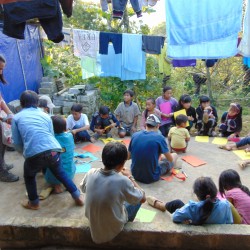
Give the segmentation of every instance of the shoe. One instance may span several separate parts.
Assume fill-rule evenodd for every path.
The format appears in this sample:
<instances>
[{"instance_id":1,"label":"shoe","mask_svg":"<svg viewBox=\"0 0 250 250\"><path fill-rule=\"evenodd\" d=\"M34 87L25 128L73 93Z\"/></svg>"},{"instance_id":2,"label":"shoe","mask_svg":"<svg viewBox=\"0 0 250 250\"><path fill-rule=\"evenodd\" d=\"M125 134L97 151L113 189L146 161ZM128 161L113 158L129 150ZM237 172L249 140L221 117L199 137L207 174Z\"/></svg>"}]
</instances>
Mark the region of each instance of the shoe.
<instances>
[{"instance_id":1,"label":"shoe","mask_svg":"<svg viewBox=\"0 0 250 250\"><path fill-rule=\"evenodd\" d=\"M75 204L78 206L83 206L84 204L84 202L81 196L79 196L79 197L75 199Z\"/></svg>"},{"instance_id":2,"label":"shoe","mask_svg":"<svg viewBox=\"0 0 250 250\"><path fill-rule=\"evenodd\" d=\"M3 168L8 171L14 167L14 166L15 165L11 164L4 163L4 164Z\"/></svg>"},{"instance_id":3,"label":"shoe","mask_svg":"<svg viewBox=\"0 0 250 250\"><path fill-rule=\"evenodd\" d=\"M19 177L18 176L11 173L4 169L1 171L0 172L0 181L5 182L15 182L19 180Z\"/></svg>"},{"instance_id":4,"label":"shoe","mask_svg":"<svg viewBox=\"0 0 250 250\"><path fill-rule=\"evenodd\" d=\"M31 204L30 201L26 200L24 201L22 201L21 204L24 208L34 210L38 210L39 208L39 204L35 205Z\"/></svg>"}]
</instances>

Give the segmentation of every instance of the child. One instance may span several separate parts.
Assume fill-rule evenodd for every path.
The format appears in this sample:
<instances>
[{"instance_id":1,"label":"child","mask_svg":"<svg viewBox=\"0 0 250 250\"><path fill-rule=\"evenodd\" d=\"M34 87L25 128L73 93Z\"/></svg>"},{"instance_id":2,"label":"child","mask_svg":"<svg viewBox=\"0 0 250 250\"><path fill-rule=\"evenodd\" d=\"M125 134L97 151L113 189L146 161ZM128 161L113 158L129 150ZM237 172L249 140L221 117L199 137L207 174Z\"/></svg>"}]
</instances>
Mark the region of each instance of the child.
<instances>
[{"instance_id":1,"label":"child","mask_svg":"<svg viewBox=\"0 0 250 250\"><path fill-rule=\"evenodd\" d=\"M172 117L173 115L174 110L175 110L178 103L176 99L172 97L172 88L169 86L165 86L163 89L163 95L157 98L156 101L156 107L163 113L167 115L167 117L161 117L161 124L160 128L159 128L163 136L166 137L168 134L170 128L173 123Z\"/></svg>"},{"instance_id":2,"label":"child","mask_svg":"<svg viewBox=\"0 0 250 250\"><path fill-rule=\"evenodd\" d=\"M162 211L166 211L172 213L172 218L175 223L180 223L196 225L209 224L233 224L233 219L230 204L227 200L220 200L216 198L217 193L217 189L213 181L210 177L201 177L196 179L193 186L193 191L196 195L199 201L198 202L192 201L185 205L181 200L175 200L165 203L162 202L151 196L147 197L147 200L150 205Z\"/></svg>"},{"instance_id":3,"label":"child","mask_svg":"<svg viewBox=\"0 0 250 250\"><path fill-rule=\"evenodd\" d=\"M39 198L37 194L36 179L36 174L44 169L49 168L55 176L65 187L75 201L76 205L83 206L83 202L80 195L80 192L72 181L67 175L62 167L60 153L62 149L60 145L54 136L53 125L49 116L38 109L38 96L34 91L27 90L22 93L20 100L22 110L13 117L12 124L12 134L15 147L18 152L23 153L25 159L24 164L24 179L29 200L22 202L22 206L27 209L35 210L39 209Z\"/></svg>"},{"instance_id":4,"label":"child","mask_svg":"<svg viewBox=\"0 0 250 250\"><path fill-rule=\"evenodd\" d=\"M198 118L197 124L196 126L198 130L198 135L211 136L216 136L216 132L214 130L215 126L216 128L218 118L216 108L211 105L210 104L210 98L206 96L201 96L200 99L200 104L196 111Z\"/></svg>"},{"instance_id":5,"label":"child","mask_svg":"<svg viewBox=\"0 0 250 250\"><path fill-rule=\"evenodd\" d=\"M185 153L187 148L187 143L190 139L190 135L187 129L186 128L186 124L188 120L188 117L184 115L178 115L176 118L176 127L172 127L170 130L168 135L169 145L171 149L171 154L173 151L173 150L177 152L181 152Z\"/></svg>"},{"instance_id":6,"label":"child","mask_svg":"<svg viewBox=\"0 0 250 250\"><path fill-rule=\"evenodd\" d=\"M224 197L233 204L241 216L242 218L242 223L245 224L250 224L250 192L248 188L246 186L242 185L239 174L234 170L233 169L229 169L222 172L219 178L219 189L222 196L226 196Z\"/></svg>"},{"instance_id":7,"label":"child","mask_svg":"<svg viewBox=\"0 0 250 250\"><path fill-rule=\"evenodd\" d=\"M118 121L119 121L121 126L125 129L126 129L126 133L123 137L123 133L118 135L122 138L126 135L128 135L132 136L137 130L137 126L138 116L140 115L140 111L137 104L133 101L134 92L131 90L127 90L123 92L124 102L121 102L118 106L114 112Z\"/></svg>"},{"instance_id":8,"label":"child","mask_svg":"<svg viewBox=\"0 0 250 250\"><path fill-rule=\"evenodd\" d=\"M158 117L162 117L161 116L167 117L169 115L166 115L163 113L158 109L156 109L156 103L154 98L148 98L146 101L146 109L142 112L141 125L141 130L144 130L146 127L146 120L147 118L150 114L154 114Z\"/></svg>"},{"instance_id":9,"label":"child","mask_svg":"<svg viewBox=\"0 0 250 250\"><path fill-rule=\"evenodd\" d=\"M85 215L88 219L90 223L90 229L92 238L95 243L102 243L110 241L121 232L125 224L129 221L133 221L142 203L145 202L145 196L144 192L135 181L133 177L124 169L124 165L128 157L126 146L118 142L110 142L103 147L102 157L102 161L104 165L104 168L92 169L86 174L80 185L83 192L86 193L85 200Z\"/></svg>"},{"instance_id":10,"label":"child","mask_svg":"<svg viewBox=\"0 0 250 250\"><path fill-rule=\"evenodd\" d=\"M99 108L99 112L96 112L92 117L90 128L95 134L93 136L95 140L96 140L102 136L102 135L106 135L107 138L112 137L111 133L111 129L120 125L118 121L115 117L110 111L110 109L106 106L102 106Z\"/></svg>"},{"instance_id":11,"label":"child","mask_svg":"<svg viewBox=\"0 0 250 250\"><path fill-rule=\"evenodd\" d=\"M186 110L186 113L188 117L189 125L189 126L185 128L188 129L189 132L193 125L197 123L196 113L195 108L191 106L191 101L192 101L190 96L186 94L185 94L180 97L178 106L177 106L175 111L178 111L184 109Z\"/></svg>"},{"instance_id":12,"label":"child","mask_svg":"<svg viewBox=\"0 0 250 250\"><path fill-rule=\"evenodd\" d=\"M67 175L70 179L74 178L76 168L74 162L73 157L74 159L74 141L73 137L71 133L66 132L66 121L63 117L59 116L52 116L51 118L53 123L54 131L56 140L58 141L62 148L64 152L61 155L62 162L62 166ZM45 178L48 183L52 185L53 188L55 193L60 193L63 191L61 186L61 182L58 181L49 169L47 169L45 174Z\"/></svg>"},{"instance_id":13,"label":"child","mask_svg":"<svg viewBox=\"0 0 250 250\"><path fill-rule=\"evenodd\" d=\"M82 110L83 108L81 104L73 104L71 108L71 112L72 114L67 117L67 129L71 130L72 135L73 134L75 142L77 143L82 141L86 141L94 142L94 139L90 137L89 133L87 131L89 128L89 121L87 115L82 113Z\"/></svg>"},{"instance_id":14,"label":"child","mask_svg":"<svg viewBox=\"0 0 250 250\"><path fill-rule=\"evenodd\" d=\"M223 137L228 137L230 138L239 137L240 132L242 129L242 109L240 105L236 103L231 103L228 111L223 113L221 120L221 123L219 127L219 132L222 134L219 134Z\"/></svg>"}]
</instances>

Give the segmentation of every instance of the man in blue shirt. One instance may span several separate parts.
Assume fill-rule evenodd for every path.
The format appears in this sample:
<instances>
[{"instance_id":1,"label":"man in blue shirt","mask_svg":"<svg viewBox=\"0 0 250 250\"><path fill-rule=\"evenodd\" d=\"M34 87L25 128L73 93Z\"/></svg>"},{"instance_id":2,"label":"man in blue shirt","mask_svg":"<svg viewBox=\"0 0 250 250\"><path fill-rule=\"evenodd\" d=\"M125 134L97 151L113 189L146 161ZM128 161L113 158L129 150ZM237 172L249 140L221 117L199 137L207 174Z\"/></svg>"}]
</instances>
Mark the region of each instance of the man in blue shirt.
<instances>
[{"instance_id":1,"label":"man in blue shirt","mask_svg":"<svg viewBox=\"0 0 250 250\"><path fill-rule=\"evenodd\" d=\"M156 115L152 114L147 117L146 123L146 130L135 133L132 137L129 147L129 158L131 157L132 160L131 169L132 174L136 180L145 183L151 183L159 180L161 175L168 173L174 165L177 159L177 154L173 153L173 154L170 153L166 142L164 137L159 133L160 119ZM166 157L159 161L159 157L163 158L162 154Z\"/></svg>"},{"instance_id":2,"label":"man in blue shirt","mask_svg":"<svg viewBox=\"0 0 250 250\"><path fill-rule=\"evenodd\" d=\"M54 175L66 188L70 193L75 201L76 205L82 206L83 202L80 196L80 192L75 185L62 168L61 157L60 158L61 147L55 138L54 135L52 122L49 116L37 108L38 104L38 95L32 91L26 91L21 94L20 101L22 107L22 111L15 115L12 121L12 134L15 147L18 151L23 153L25 159L24 166L24 178L29 200L22 202L22 206L26 208L35 210L39 209L39 199L37 194L36 181L36 174L42 170L44 170L48 167Z\"/></svg>"}]
</instances>

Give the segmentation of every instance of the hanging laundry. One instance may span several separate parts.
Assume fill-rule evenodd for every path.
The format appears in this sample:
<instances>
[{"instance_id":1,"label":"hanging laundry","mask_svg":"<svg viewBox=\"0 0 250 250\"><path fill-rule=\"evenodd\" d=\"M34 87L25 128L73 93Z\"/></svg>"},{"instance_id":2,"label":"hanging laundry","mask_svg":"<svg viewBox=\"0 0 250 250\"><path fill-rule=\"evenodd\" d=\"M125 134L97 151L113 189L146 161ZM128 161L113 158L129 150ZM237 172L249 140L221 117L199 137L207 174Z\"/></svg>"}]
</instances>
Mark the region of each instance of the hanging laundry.
<instances>
[{"instance_id":1,"label":"hanging laundry","mask_svg":"<svg viewBox=\"0 0 250 250\"><path fill-rule=\"evenodd\" d=\"M113 18L121 19L126 8L128 0L112 0L113 14ZM134 11L137 15L137 17L141 17L142 15L141 7L140 6L138 0L130 0L130 2Z\"/></svg>"},{"instance_id":2,"label":"hanging laundry","mask_svg":"<svg viewBox=\"0 0 250 250\"><path fill-rule=\"evenodd\" d=\"M126 33L122 35L122 75L121 80L133 80L146 79L146 53L141 50L142 46L142 35L138 34L126 34Z\"/></svg>"},{"instance_id":3,"label":"hanging laundry","mask_svg":"<svg viewBox=\"0 0 250 250\"><path fill-rule=\"evenodd\" d=\"M233 35L227 38L220 39L213 41L204 43L189 45L169 45L168 43L168 50L167 52L169 57L177 59L194 59L192 58L201 59L210 59L219 58L217 59L231 57L236 55L238 51L237 44L238 38L238 34Z\"/></svg>"},{"instance_id":4,"label":"hanging laundry","mask_svg":"<svg viewBox=\"0 0 250 250\"><path fill-rule=\"evenodd\" d=\"M73 8L73 0L59 0L60 3L62 8L63 12L68 18L72 16Z\"/></svg>"},{"instance_id":5,"label":"hanging laundry","mask_svg":"<svg viewBox=\"0 0 250 250\"><path fill-rule=\"evenodd\" d=\"M218 60L219 59L206 59L208 60L204 60L207 68L212 67L213 67Z\"/></svg>"},{"instance_id":6,"label":"hanging laundry","mask_svg":"<svg viewBox=\"0 0 250 250\"><path fill-rule=\"evenodd\" d=\"M244 65L246 65L249 69L250 65L250 57L243 57L242 61Z\"/></svg>"},{"instance_id":7,"label":"hanging laundry","mask_svg":"<svg viewBox=\"0 0 250 250\"><path fill-rule=\"evenodd\" d=\"M172 62L173 67L192 67L196 66L196 59L184 60L179 60L173 59Z\"/></svg>"},{"instance_id":8,"label":"hanging laundry","mask_svg":"<svg viewBox=\"0 0 250 250\"><path fill-rule=\"evenodd\" d=\"M87 56L94 58L96 58L99 50L99 38L100 32L98 31L87 30L73 29L73 37L74 51L74 55L80 58Z\"/></svg>"},{"instance_id":9,"label":"hanging laundry","mask_svg":"<svg viewBox=\"0 0 250 250\"><path fill-rule=\"evenodd\" d=\"M161 54L161 49L162 49L164 45L165 37L159 36L150 36L142 35L142 50L147 53L150 54Z\"/></svg>"},{"instance_id":10,"label":"hanging laundry","mask_svg":"<svg viewBox=\"0 0 250 250\"><path fill-rule=\"evenodd\" d=\"M175 1L171 0L166 0L166 15L169 44L172 45L190 45L229 37L239 32L241 28L242 12L242 0L220 0L218 5L218 0L194 0L190 1L182 0Z\"/></svg>"},{"instance_id":11,"label":"hanging laundry","mask_svg":"<svg viewBox=\"0 0 250 250\"><path fill-rule=\"evenodd\" d=\"M97 58L94 58L86 56L87 57L82 58L81 61L82 75L82 79L86 79L95 76L100 76L101 70L100 62L100 58L98 55Z\"/></svg>"},{"instance_id":12,"label":"hanging laundry","mask_svg":"<svg viewBox=\"0 0 250 250\"><path fill-rule=\"evenodd\" d=\"M171 63L169 59L168 61L166 50L167 48L166 43L162 49L161 48L161 53L158 57L159 71L161 73L163 73L168 76L169 75L171 75Z\"/></svg>"},{"instance_id":13,"label":"hanging laundry","mask_svg":"<svg viewBox=\"0 0 250 250\"><path fill-rule=\"evenodd\" d=\"M103 77L117 77L121 78L121 72L122 68L121 64L122 60L122 54L116 54L114 48L113 44L109 44L108 49L108 54L106 55L101 55L100 53L100 59L101 71L100 76Z\"/></svg>"},{"instance_id":14,"label":"hanging laundry","mask_svg":"<svg viewBox=\"0 0 250 250\"><path fill-rule=\"evenodd\" d=\"M19 39L24 39L24 33L26 21L30 19L37 18L39 19L40 23L48 37L48 39L56 43L58 43L63 40L64 36L62 32L62 27L63 27L61 10L59 4L58 0L54 1L48 0L34 1L36 0L32 0L25 2L11 3L3 5L4 11L4 20L3 33L8 36Z\"/></svg>"},{"instance_id":15,"label":"hanging laundry","mask_svg":"<svg viewBox=\"0 0 250 250\"><path fill-rule=\"evenodd\" d=\"M108 1L106 0L100 0L100 3L102 11L104 12L108 11Z\"/></svg>"},{"instance_id":16,"label":"hanging laundry","mask_svg":"<svg viewBox=\"0 0 250 250\"><path fill-rule=\"evenodd\" d=\"M159 0L139 0L139 5L142 6L146 6L144 7L149 6L155 6L158 1Z\"/></svg>"},{"instance_id":17,"label":"hanging laundry","mask_svg":"<svg viewBox=\"0 0 250 250\"><path fill-rule=\"evenodd\" d=\"M244 19L243 30L243 36L238 48L239 50L239 54L240 54L246 57L250 57L250 4L249 0L247 0L246 5L246 10Z\"/></svg>"},{"instance_id":18,"label":"hanging laundry","mask_svg":"<svg viewBox=\"0 0 250 250\"><path fill-rule=\"evenodd\" d=\"M114 49L116 54L122 53L122 34L112 33L104 32L100 32L99 47L99 53L102 54L108 54L108 48L109 42L112 42L113 44Z\"/></svg>"}]
</instances>

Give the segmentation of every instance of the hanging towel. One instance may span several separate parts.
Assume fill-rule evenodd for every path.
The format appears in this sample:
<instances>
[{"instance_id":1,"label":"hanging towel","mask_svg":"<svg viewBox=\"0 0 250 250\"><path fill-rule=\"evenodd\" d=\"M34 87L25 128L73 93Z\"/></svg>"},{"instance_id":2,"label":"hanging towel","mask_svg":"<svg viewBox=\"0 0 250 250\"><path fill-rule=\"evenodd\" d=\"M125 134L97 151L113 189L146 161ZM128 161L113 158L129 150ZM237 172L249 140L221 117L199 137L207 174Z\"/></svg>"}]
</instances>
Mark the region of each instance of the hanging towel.
<instances>
[{"instance_id":1,"label":"hanging towel","mask_svg":"<svg viewBox=\"0 0 250 250\"><path fill-rule=\"evenodd\" d=\"M181 0L176 1L170 0L166 0L166 15L167 27L168 41L170 45L190 45L229 37L236 34L241 30L242 10L242 0L220 0L218 3L218 0L191 0L193 1Z\"/></svg>"},{"instance_id":2,"label":"hanging towel","mask_svg":"<svg viewBox=\"0 0 250 250\"><path fill-rule=\"evenodd\" d=\"M243 32L243 36L238 48L239 50L239 54L240 54L246 57L250 57L250 5L249 0L248 0L246 4L246 10L244 19Z\"/></svg>"},{"instance_id":3,"label":"hanging towel","mask_svg":"<svg viewBox=\"0 0 250 250\"><path fill-rule=\"evenodd\" d=\"M178 60L174 59L173 61L172 59L172 63L173 67L192 67L196 66L196 59L184 60Z\"/></svg>"},{"instance_id":4,"label":"hanging towel","mask_svg":"<svg viewBox=\"0 0 250 250\"><path fill-rule=\"evenodd\" d=\"M99 76L101 72L100 65L100 59L98 60L99 57L97 55L97 58L87 57L82 58L81 61L82 75L82 79L86 79L95 76Z\"/></svg>"},{"instance_id":5,"label":"hanging towel","mask_svg":"<svg viewBox=\"0 0 250 250\"><path fill-rule=\"evenodd\" d=\"M226 38L213 41L204 43L189 45L168 45L168 51L167 49L168 55L169 57L177 59L194 59L192 58L201 59L228 58L236 55L238 51L237 44L238 38L238 34L236 34L227 38Z\"/></svg>"},{"instance_id":6,"label":"hanging towel","mask_svg":"<svg viewBox=\"0 0 250 250\"><path fill-rule=\"evenodd\" d=\"M99 36L100 32L99 31L83 30L77 29L73 29L73 39L74 51L74 55L80 58L87 56L91 57L96 58L99 50Z\"/></svg>"},{"instance_id":7,"label":"hanging towel","mask_svg":"<svg viewBox=\"0 0 250 250\"><path fill-rule=\"evenodd\" d=\"M109 54L105 55L100 54L101 73L100 74L101 77L117 77L121 78L121 68L122 54L115 54L115 52L114 48L112 44L109 44L108 49L108 53Z\"/></svg>"},{"instance_id":8,"label":"hanging towel","mask_svg":"<svg viewBox=\"0 0 250 250\"><path fill-rule=\"evenodd\" d=\"M161 48L161 53L158 57L159 71L161 73L163 73L168 76L169 75L171 74L171 65L170 60L167 60L167 55L166 50L167 48L166 43L162 49Z\"/></svg>"},{"instance_id":9,"label":"hanging towel","mask_svg":"<svg viewBox=\"0 0 250 250\"><path fill-rule=\"evenodd\" d=\"M116 54L122 53L122 34L112 33L104 32L100 32L100 36L99 45L100 43L99 49L99 53L102 54L108 54L108 48L109 42L112 42L113 44L114 49Z\"/></svg>"},{"instance_id":10,"label":"hanging towel","mask_svg":"<svg viewBox=\"0 0 250 250\"><path fill-rule=\"evenodd\" d=\"M133 80L146 79L146 56L145 52L142 51L142 35L140 34L126 34L126 33L122 35L122 75L121 80Z\"/></svg>"},{"instance_id":11,"label":"hanging towel","mask_svg":"<svg viewBox=\"0 0 250 250\"><path fill-rule=\"evenodd\" d=\"M161 49L162 49L164 45L165 37L159 36L150 36L142 35L142 50L147 53L150 54L161 54Z\"/></svg>"}]
</instances>

